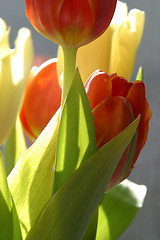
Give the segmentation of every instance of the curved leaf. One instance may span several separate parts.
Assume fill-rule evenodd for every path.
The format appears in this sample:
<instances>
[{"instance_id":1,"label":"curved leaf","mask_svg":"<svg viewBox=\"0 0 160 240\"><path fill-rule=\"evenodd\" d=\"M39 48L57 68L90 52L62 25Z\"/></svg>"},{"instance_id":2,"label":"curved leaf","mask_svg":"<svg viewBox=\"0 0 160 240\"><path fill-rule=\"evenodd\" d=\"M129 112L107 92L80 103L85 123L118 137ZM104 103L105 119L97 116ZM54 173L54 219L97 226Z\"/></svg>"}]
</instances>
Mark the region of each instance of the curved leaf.
<instances>
[{"instance_id":1,"label":"curved leaf","mask_svg":"<svg viewBox=\"0 0 160 240\"><path fill-rule=\"evenodd\" d=\"M139 185L132 182L128 180L125 180L120 184L116 186L107 193L105 195L99 209L99 213L97 233L96 240L113 240L118 238L127 228L131 223L135 217L142 206L143 204L146 193L146 187L143 185Z\"/></svg>"},{"instance_id":2,"label":"curved leaf","mask_svg":"<svg viewBox=\"0 0 160 240\"><path fill-rule=\"evenodd\" d=\"M11 132L6 141L4 147L4 159L5 167L7 175L10 173L17 161L20 157L26 150L27 149L25 140L22 127L20 122L19 117L18 117L16 122L13 127Z\"/></svg>"},{"instance_id":3,"label":"curved leaf","mask_svg":"<svg viewBox=\"0 0 160 240\"><path fill-rule=\"evenodd\" d=\"M40 216L38 220L29 233L26 239L29 240L33 240L37 239L42 240L49 240L54 239L58 240L65 239L70 239L79 240L83 238L89 223L96 209L100 203L104 194L106 188L117 165L124 151L134 135L139 122L139 116L137 119L118 135L100 149L94 154L77 169L74 173L56 193L49 202L47 206Z\"/></svg>"},{"instance_id":4,"label":"curved leaf","mask_svg":"<svg viewBox=\"0 0 160 240\"><path fill-rule=\"evenodd\" d=\"M22 233L24 238L49 200L51 196L53 184L54 168L55 154L57 134L59 122L59 110L54 116L46 127L37 139L32 145L21 157L17 162L15 166L12 171L8 177L9 187L15 204L17 209L18 214L21 224Z\"/></svg>"},{"instance_id":5,"label":"curved leaf","mask_svg":"<svg viewBox=\"0 0 160 240\"><path fill-rule=\"evenodd\" d=\"M91 110L85 90L78 70L76 69L74 77L66 99L62 113L59 129L57 141L56 162L54 182L54 190L53 188L54 194L73 173L81 164L84 161L94 153L97 151L96 145L96 141L95 132L92 114Z\"/></svg>"}]
</instances>

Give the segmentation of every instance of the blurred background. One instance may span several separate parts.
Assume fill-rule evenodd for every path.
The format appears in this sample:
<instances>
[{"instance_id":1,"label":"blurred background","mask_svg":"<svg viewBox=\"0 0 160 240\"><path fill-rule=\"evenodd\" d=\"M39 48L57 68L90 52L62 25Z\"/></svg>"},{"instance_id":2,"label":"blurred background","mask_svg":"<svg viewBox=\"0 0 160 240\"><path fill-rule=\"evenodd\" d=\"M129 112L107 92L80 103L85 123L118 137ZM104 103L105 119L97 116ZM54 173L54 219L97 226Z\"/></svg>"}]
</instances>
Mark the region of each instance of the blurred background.
<instances>
[{"instance_id":1,"label":"blurred background","mask_svg":"<svg viewBox=\"0 0 160 240\"><path fill-rule=\"evenodd\" d=\"M160 0L126 0L129 10L133 8L137 8L146 12L146 19L143 37L138 51L132 79L133 80L138 70L139 66L143 65L144 71L144 81L146 85L146 94L153 114L150 124L148 140L135 166L135 168L130 177L131 180L139 184L145 184L148 189L147 195L145 201L144 206L141 210L132 224L128 229L118 240L156 240L160 239L160 161L160 142L159 138L160 134L160 45ZM14 39L16 38L17 32L20 27L27 27L31 29L35 52L36 55L46 56L47 58L56 57L57 46L38 34L31 26L25 14L25 5L23 0L0 0L0 17L6 21L7 25L11 27L10 39L12 48L14 45Z\"/></svg>"}]
</instances>

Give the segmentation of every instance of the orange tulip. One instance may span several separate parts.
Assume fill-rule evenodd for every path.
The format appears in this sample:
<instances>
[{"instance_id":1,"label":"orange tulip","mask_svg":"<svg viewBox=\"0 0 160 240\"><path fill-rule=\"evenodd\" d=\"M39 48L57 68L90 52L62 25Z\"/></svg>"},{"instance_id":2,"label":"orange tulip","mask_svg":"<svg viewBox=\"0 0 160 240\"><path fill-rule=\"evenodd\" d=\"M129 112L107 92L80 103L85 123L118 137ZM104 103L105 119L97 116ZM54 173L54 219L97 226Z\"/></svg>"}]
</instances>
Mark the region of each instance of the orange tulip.
<instances>
[{"instance_id":1,"label":"orange tulip","mask_svg":"<svg viewBox=\"0 0 160 240\"><path fill-rule=\"evenodd\" d=\"M28 18L31 23L35 29L47 38L56 43L63 46L73 46L78 47L88 43L100 36L108 27L114 13L117 0L75 0L25 0L26 12Z\"/></svg>"},{"instance_id":2,"label":"orange tulip","mask_svg":"<svg viewBox=\"0 0 160 240\"><path fill-rule=\"evenodd\" d=\"M97 70L90 76L85 85L85 87L90 104L92 110L95 128L97 143L97 147L101 147L101 146L109 141L118 134L125 128L140 114L141 116L140 122L137 131L137 137L135 151L133 157L132 163L128 172L123 176L124 172L124 168L129 154L129 145L123 155L113 175L108 188L120 182L127 177L130 173L146 141L148 132L149 125L149 121L152 115L147 101L145 97L145 87L143 82L139 81L129 82L123 78L119 77L115 74L109 75L99 70Z\"/></svg>"},{"instance_id":3,"label":"orange tulip","mask_svg":"<svg viewBox=\"0 0 160 240\"><path fill-rule=\"evenodd\" d=\"M39 68L33 67L29 77L27 81L24 98L20 114L20 118L24 128L29 135L32 139L36 139L60 106L61 98L61 88L59 87L56 69L57 59L51 59L43 63Z\"/></svg>"},{"instance_id":4,"label":"orange tulip","mask_svg":"<svg viewBox=\"0 0 160 240\"><path fill-rule=\"evenodd\" d=\"M130 143L122 156L109 184L108 189L128 177L146 141L149 127L149 121L152 115L151 111L145 96L145 87L143 82L139 81L129 82L123 78L116 75L118 74L113 74L109 75L97 69L89 78L85 84L85 88L89 101L93 115L97 144L97 149L108 142L118 134L125 128L140 114L141 118L137 130L137 137L135 140L135 147ZM20 115L22 123L25 129L32 138L37 138L40 133L54 114L60 105L61 93L61 89L58 84L56 68L56 60L49 60L36 69L33 68L27 83L23 104ZM128 171L124 170L129 156L132 151L132 162Z\"/></svg>"}]
</instances>

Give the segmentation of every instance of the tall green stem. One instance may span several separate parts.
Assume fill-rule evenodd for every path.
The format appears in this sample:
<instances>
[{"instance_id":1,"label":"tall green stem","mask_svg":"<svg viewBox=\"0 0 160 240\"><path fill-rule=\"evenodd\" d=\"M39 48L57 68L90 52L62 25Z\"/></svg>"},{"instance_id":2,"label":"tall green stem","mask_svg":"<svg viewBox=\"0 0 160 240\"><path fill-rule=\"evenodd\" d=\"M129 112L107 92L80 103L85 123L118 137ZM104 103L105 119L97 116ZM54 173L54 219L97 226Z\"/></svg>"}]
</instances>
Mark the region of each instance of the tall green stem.
<instances>
[{"instance_id":1,"label":"tall green stem","mask_svg":"<svg viewBox=\"0 0 160 240\"><path fill-rule=\"evenodd\" d=\"M77 48L72 47L68 46L70 47L63 47L64 61L64 71L63 75L62 90L62 97L61 104L63 107L65 99L67 95L70 85L72 81L75 70L76 62L76 58Z\"/></svg>"}]
</instances>

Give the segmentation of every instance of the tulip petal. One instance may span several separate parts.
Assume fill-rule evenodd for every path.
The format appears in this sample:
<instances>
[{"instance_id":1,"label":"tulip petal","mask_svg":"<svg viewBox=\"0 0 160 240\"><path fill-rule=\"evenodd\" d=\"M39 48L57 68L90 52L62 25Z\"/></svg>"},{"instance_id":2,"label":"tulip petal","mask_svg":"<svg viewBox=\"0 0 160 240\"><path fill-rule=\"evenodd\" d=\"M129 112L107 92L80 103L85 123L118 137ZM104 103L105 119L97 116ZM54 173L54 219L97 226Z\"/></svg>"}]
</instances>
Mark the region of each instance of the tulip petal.
<instances>
[{"instance_id":1,"label":"tulip petal","mask_svg":"<svg viewBox=\"0 0 160 240\"><path fill-rule=\"evenodd\" d=\"M98 148L102 146L113 138L118 134L125 128L133 121L130 104L128 100L127 99L123 97L116 96L114 97L109 97L105 99L105 100L101 102L94 108L92 112L93 116L96 135L97 145ZM134 148L130 142L130 144L126 149L123 154L112 177L108 186L108 189L118 183L128 176L135 152L136 140L135 138L134 140L132 140L134 144Z\"/></svg>"},{"instance_id":2,"label":"tulip petal","mask_svg":"<svg viewBox=\"0 0 160 240\"><path fill-rule=\"evenodd\" d=\"M112 46L110 58L110 64L108 72L108 74L115 72L120 76L122 76L128 80L130 79L132 72L136 55L136 52L142 36L144 25L145 16L143 12L136 9L134 9L130 11L128 16L122 25L118 26L115 30L113 34L112 41Z\"/></svg>"},{"instance_id":3,"label":"tulip petal","mask_svg":"<svg viewBox=\"0 0 160 240\"><path fill-rule=\"evenodd\" d=\"M0 143L2 143L9 133L17 117L21 104L25 86L26 81L32 64L33 54L33 50L31 37L30 30L23 28L19 30L17 38L15 42L15 49L11 51L10 49L10 54L4 56L0 61L0 112L1 110L0 117L0 124L1 128L0 137Z\"/></svg>"},{"instance_id":4,"label":"tulip petal","mask_svg":"<svg viewBox=\"0 0 160 240\"><path fill-rule=\"evenodd\" d=\"M112 28L116 27L116 25L120 25L123 24L123 23L125 20L128 14L128 7L126 3L119 1L117 1L117 3L114 15L110 24L111 29Z\"/></svg>"},{"instance_id":5,"label":"tulip petal","mask_svg":"<svg viewBox=\"0 0 160 240\"><path fill-rule=\"evenodd\" d=\"M98 103L99 103L105 99L107 97L112 96L112 87L111 80L110 76L105 73L101 71L97 70L90 76L85 84L85 89L87 93L87 96L92 110Z\"/></svg>"},{"instance_id":6,"label":"tulip petal","mask_svg":"<svg viewBox=\"0 0 160 240\"><path fill-rule=\"evenodd\" d=\"M143 82L139 81L134 81L132 86L126 97L129 101L131 104L132 109L134 117L135 119L140 113L141 115L141 117L140 122L138 128L138 135L136 151L133 163L133 165L138 156L146 141L148 131L149 121L152 115L152 114L147 101L145 98L145 87Z\"/></svg>"},{"instance_id":7,"label":"tulip petal","mask_svg":"<svg viewBox=\"0 0 160 240\"><path fill-rule=\"evenodd\" d=\"M77 65L80 71L80 73L82 77L83 82L85 83L90 75L92 74L92 72L98 69L100 69L106 73L109 66L110 54L111 42L112 34L112 30L110 26L99 38L89 44L85 45L87 46L82 46L79 50L78 48L77 59ZM83 64L86 62L88 64ZM61 63L57 64L60 65Z\"/></svg>"},{"instance_id":8,"label":"tulip petal","mask_svg":"<svg viewBox=\"0 0 160 240\"><path fill-rule=\"evenodd\" d=\"M24 99L21 110L20 117L24 127L27 133L34 139L36 139L47 124L55 113L59 107L61 102L61 89L58 83L56 68L57 63L57 59L53 58L48 60L44 63L38 68L32 68L30 75L27 82Z\"/></svg>"},{"instance_id":9,"label":"tulip petal","mask_svg":"<svg viewBox=\"0 0 160 240\"><path fill-rule=\"evenodd\" d=\"M75 0L77 1L71 0L64 0L61 8L60 15L60 23L61 33L67 45L71 44L76 45L76 44L81 42L85 37L86 39L86 35L89 35L94 21L93 14L91 7L89 2L85 0Z\"/></svg>"},{"instance_id":10,"label":"tulip petal","mask_svg":"<svg viewBox=\"0 0 160 240\"><path fill-rule=\"evenodd\" d=\"M96 134L97 143L97 147L99 147L103 145L107 142L109 141L118 134L132 122L131 108L130 107L129 101L122 97L121 97L115 96L117 97L109 97L107 98L96 106L92 111L94 122Z\"/></svg>"},{"instance_id":11,"label":"tulip petal","mask_svg":"<svg viewBox=\"0 0 160 240\"><path fill-rule=\"evenodd\" d=\"M4 57L10 53L9 44L9 37L10 29L7 29L7 26L4 20L0 18L0 59ZM1 69L0 71L1 73Z\"/></svg>"}]
</instances>

